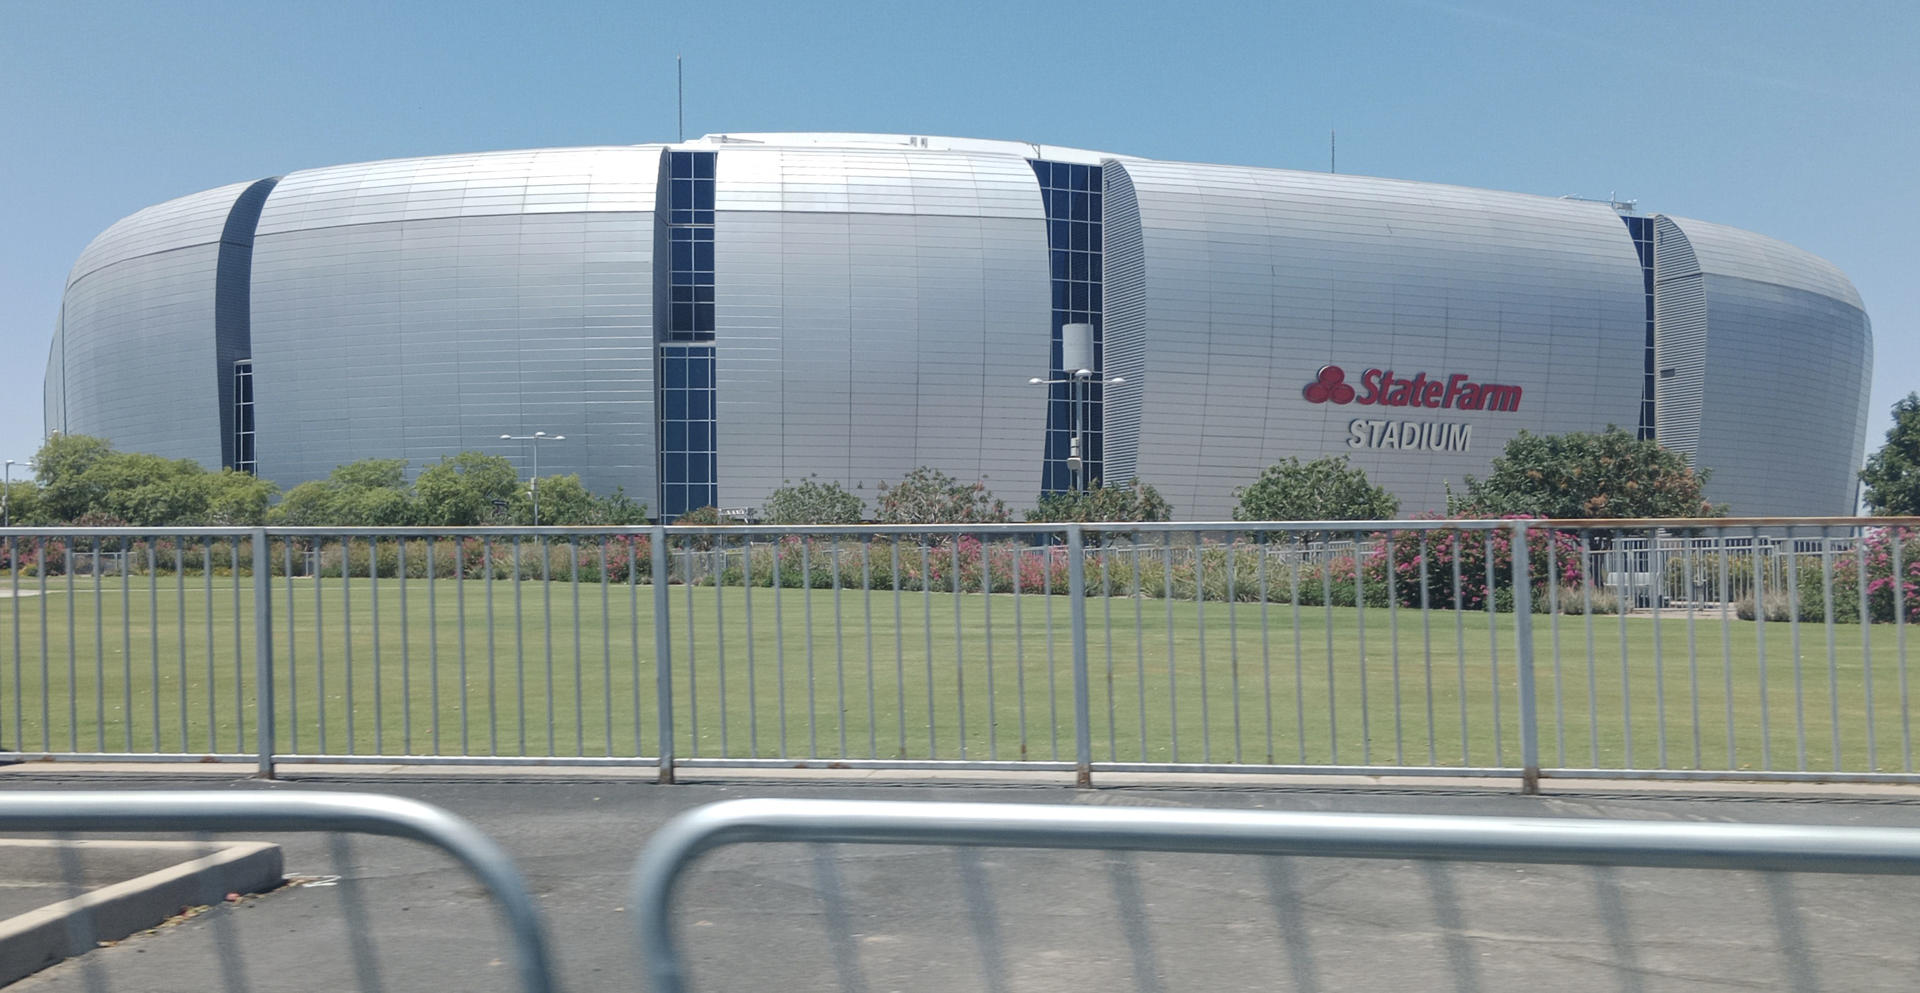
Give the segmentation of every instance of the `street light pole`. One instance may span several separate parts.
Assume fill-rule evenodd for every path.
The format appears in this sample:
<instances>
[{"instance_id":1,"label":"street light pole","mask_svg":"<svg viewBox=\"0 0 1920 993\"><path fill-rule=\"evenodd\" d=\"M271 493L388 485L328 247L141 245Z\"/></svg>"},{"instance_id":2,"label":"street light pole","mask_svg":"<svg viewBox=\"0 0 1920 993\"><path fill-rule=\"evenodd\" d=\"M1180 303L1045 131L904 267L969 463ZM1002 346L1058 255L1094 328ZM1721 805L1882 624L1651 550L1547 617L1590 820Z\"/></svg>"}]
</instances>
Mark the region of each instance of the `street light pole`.
<instances>
[{"instance_id":1,"label":"street light pole","mask_svg":"<svg viewBox=\"0 0 1920 993\"><path fill-rule=\"evenodd\" d=\"M1086 462L1090 453L1085 437L1087 426L1091 419L1090 410L1082 409L1090 404L1090 390L1092 385L1112 386L1126 384L1125 377L1097 378L1089 368L1068 370L1066 378L1056 379L1029 378L1029 385L1068 385L1070 410L1069 451L1068 461L1074 492L1087 493L1089 480Z\"/></svg>"},{"instance_id":2,"label":"street light pole","mask_svg":"<svg viewBox=\"0 0 1920 993\"><path fill-rule=\"evenodd\" d=\"M534 528L539 526L538 484L539 476L539 442L566 440L564 435L548 435L543 431L538 431L526 436L500 435L501 440L533 441L532 456L532 464L533 474L531 483L532 521Z\"/></svg>"}]
</instances>

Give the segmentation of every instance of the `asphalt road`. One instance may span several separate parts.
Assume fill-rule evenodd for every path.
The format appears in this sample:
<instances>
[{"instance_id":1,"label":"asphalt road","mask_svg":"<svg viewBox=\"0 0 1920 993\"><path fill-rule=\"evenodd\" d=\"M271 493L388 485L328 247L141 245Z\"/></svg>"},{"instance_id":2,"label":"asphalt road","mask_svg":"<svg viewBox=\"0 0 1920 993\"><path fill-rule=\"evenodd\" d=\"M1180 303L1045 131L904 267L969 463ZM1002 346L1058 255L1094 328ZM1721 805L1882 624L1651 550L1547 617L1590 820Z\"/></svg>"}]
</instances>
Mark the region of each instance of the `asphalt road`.
<instances>
[{"instance_id":1,"label":"asphalt road","mask_svg":"<svg viewBox=\"0 0 1920 993\"><path fill-rule=\"evenodd\" d=\"M729 848L700 863L680 889L680 932L698 990L1000 991L1015 990L1576 990L1909 990L1920 986L1920 879L1189 855L760 845ZM1592 792L1529 797L1494 791L1125 787L1081 792L1058 786L712 783L662 787L626 778L542 780L410 775L312 776L275 783L190 777L103 778L53 772L0 776L0 789L205 788L362 791L409 795L468 817L515 856L539 898L567 990L641 989L626 890L634 852L666 818L702 803L743 796L1176 805L1238 808L1920 826L1920 795L1775 799ZM504 990L514 988L501 929L477 884L435 851L405 842L355 838L343 849L322 837L269 837L286 848L288 872L308 881L129 939L17 983L16 990Z\"/></svg>"}]
</instances>

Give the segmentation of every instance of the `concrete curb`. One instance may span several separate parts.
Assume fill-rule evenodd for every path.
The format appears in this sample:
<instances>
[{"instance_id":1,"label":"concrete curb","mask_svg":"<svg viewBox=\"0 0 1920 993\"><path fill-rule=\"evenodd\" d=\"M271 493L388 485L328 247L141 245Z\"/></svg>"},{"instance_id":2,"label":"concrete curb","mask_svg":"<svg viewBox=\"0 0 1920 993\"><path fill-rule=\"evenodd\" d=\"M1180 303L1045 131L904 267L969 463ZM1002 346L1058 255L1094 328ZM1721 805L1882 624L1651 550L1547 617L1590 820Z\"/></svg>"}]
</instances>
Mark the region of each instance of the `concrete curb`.
<instances>
[{"instance_id":1,"label":"concrete curb","mask_svg":"<svg viewBox=\"0 0 1920 993\"><path fill-rule=\"evenodd\" d=\"M102 941L115 941L156 925L186 907L203 904L230 892L253 893L275 888L283 881L283 860L280 846L261 842L215 842L215 852L113 884L0 921L0 987L70 957L89 951ZM182 856L206 850L209 844L190 842L71 841L81 847L178 848ZM69 842L22 840L0 842L0 849L21 846L58 846Z\"/></svg>"}]
</instances>

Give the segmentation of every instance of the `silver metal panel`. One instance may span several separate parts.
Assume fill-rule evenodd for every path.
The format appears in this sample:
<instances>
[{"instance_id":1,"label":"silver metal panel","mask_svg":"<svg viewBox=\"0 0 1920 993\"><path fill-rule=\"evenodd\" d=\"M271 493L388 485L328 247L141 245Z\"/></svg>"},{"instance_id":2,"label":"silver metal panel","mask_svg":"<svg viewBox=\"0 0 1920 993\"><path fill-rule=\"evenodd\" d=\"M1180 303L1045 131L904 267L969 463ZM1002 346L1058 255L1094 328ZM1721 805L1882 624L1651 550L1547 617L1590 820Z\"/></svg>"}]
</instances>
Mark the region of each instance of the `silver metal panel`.
<instances>
[{"instance_id":1,"label":"silver metal panel","mask_svg":"<svg viewBox=\"0 0 1920 993\"><path fill-rule=\"evenodd\" d=\"M1036 497L1045 396L1026 379L1046 373L1050 310L1043 214L1033 173L1022 159L981 154L726 148L718 159L716 250L720 500L725 506L760 506L772 488L814 474L854 489L873 507L879 483L897 481L917 465L932 465L962 480L980 479L1014 506L1029 506Z\"/></svg>"},{"instance_id":2,"label":"silver metal panel","mask_svg":"<svg viewBox=\"0 0 1920 993\"><path fill-rule=\"evenodd\" d=\"M1726 226L1682 218L1662 218L1662 232L1670 225L1683 232L1700 275L1661 282L1661 288L1695 285L1705 319L1702 357L1691 377L1699 396L1695 463L1712 470L1706 493L1713 502L1728 504L1734 514L1837 515L1853 512L1856 496L1854 476L1863 455L1872 357L1871 325L1852 286L1829 263L1784 243ZM1659 325L1656 334L1665 339L1678 331Z\"/></svg>"},{"instance_id":3,"label":"silver metal panel","mask_svg":"<svg viewBox=\"0 0 1920 993\"><path fill-rule=\"evenodd\" d=\"M226 186L148 208L116 223L90 244L72 270L65 294L57 354L49 367L49 380L59 365L61 389L48 391L49 407L58 398L64 414L48 423L68 431L105 437L120 449L196 460L210 468L219 468L222 456L214 330L216 271L220 239L229 209L248 184Z\"/></svg>"},{"instance_id":4,"label":"silver metal panel","mask_svg":"<svg viewBox=\"0 0 1920 993\"><path fill-rule=\"evenodd\" d=\"M407 457L415 471L440 457L471 449L502 453L530 472L531 454L498 436L541 430L568 437L540 453L543 475L576 473L597 493L620 487L650 503L655 486L653 407L653 203L661 149L653 146L504 153L384 162L292 173L280 182L262 215L254 255L252 327L260 473L285 485L322 476L337 465L368 457Z\"/></svg>"},{"instance_id":5,"label":"silver metal panel","mask_svg":"<svg viewBox=\"0 0 1920 993\"><path fill-rule=\"evenodd\" d=\"M1480 473L1518 431L1556 432L1635 424L1644 334L1644 291L1631 240L1617 215L1603 206L1428 184L1277 170L1133 161L1122 163L1135 191L1143 239L1145 355L1140 381L1139 476L1162 489L1183 519L1220 519L1231 513L1234 491L1276 460L1344 454L1399 496L1406 512L1442 509L1447 486ZM1308 403L1302 390L1328 364L1342 366L1352 386L1368 368L1392 369L1400 376L1465 374L1473 381L1519 385L1525 390L1519 410L1507 413ZM1350 423L1358 418L1471 424L1468 451L1408 451L1350 447ZM1124 305L1125 292L1109 273L1108 292Z\"/></svg>"}]
</instances>

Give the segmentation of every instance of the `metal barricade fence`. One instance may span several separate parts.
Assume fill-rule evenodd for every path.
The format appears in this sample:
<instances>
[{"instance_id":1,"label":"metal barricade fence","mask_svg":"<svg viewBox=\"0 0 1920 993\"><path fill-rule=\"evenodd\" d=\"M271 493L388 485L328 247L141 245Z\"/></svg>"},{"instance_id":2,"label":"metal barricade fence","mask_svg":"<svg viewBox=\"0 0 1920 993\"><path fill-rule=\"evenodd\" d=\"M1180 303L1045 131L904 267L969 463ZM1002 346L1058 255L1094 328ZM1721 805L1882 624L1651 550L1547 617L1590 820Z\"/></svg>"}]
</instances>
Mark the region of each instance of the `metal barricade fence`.
<instances>
[{"instance_id":1,"label":"metal barricade fence","mask_svg":"<svg viewBox=\"0 0 1920 993\"><path fill-rule=\"evenodd\" d=\"M1217 854L1811 873L1920 875L1920 829L1459 816L1098 807L1057 805L756 799L719 802L681 815L655 833L635 863L631 896L638 944L652 993L681 993L689 988L687 962L675 933L673 903L677 883L696 860L720 848L753 843L940 846ZM1131 875L1114 889L1124 928L1097 927L1070 934L1056 930L1037 936L1047 957L1082 948L1098 932L1123 932L1132 948L1135 986L1144 989L1165 988L1142 911L1150 904ZM997 919L994 900L977 861L962 869L973 939L989 989L1008 989L1007 946L1015 932ZM816 868L819 913L842 989L864 989L862 958L836 868ZM1298 988L1314 988L1312 951L1298 930L1308 911L1290 887L1272 887L1273 911L1292 933L1285 942ZM1803 909L1779 889L1772 891L1774 920L1788 959L1808 953L1798 918ZM1614 950L1629 944L1618 882L1602 877L1600 917ZM1455 943L1468 936L1445 876L1433 879L1439 922ZM1479 988L1470 953L1453 947L1456 989ZM871 917L888 921L909 891L891 877L875 887L891 904ZM1821 987L1809 964L1788 962L1796 990ZM1630 950L1618 968L1637 980ZM818 857L837 864L853 861L824 851ZM1076 887L1075 905L1087 897Z\"/></svg>"},{"instance_id":2,"label":"metal barricade fence","mask_svg":"<svg viewBox=\"0 0 1920 993\"><path fill-rule=\"evenodd\" d=\"M676 769L807 766L1068 771L1242 771L1521 777L1582 776L1920 781L1913 770L1905 627L1920 619L1920 519L1811 520L1254 522L899 526L383 529L14 529L7 532L0 642L0 747L22 757L256 761L265 775L279 762L639 765L670 781Z\"/></svg>"},{"instance_id":3,"label":"metal barricade fence","mask_svg":"<svg viewBox=\"0 0 1920 993\"><path fill-rule=\"evenodd\" d=\"M0 794L0 831L54 835L69 844L76 835L135 834L148 841L154 834L181 833L199 838L213 851L212 834L327 833L335 838L331 850L337 869L349 857L348 835L384 836L422 843L443 852L474 877L499 912L517 988L533 993L556 990L554 966L538 910L516 865L497 844L462 818L415 800L370 794L92 791L11 791ZM245 960L246 941L227 916L225 887L203 870L196 885L205 891L193 893L184 902L213 908L212 938L224 989L250 989ZM380 989L376 929L357 880L341 878L337 887L353 976L361 989ZM60 857L70 908L65 911L66 956L95 948L103 934L96 922L108 907L83 895L83 861L87 850L69 845ZM82 961L89 990L108 989L103 966L90 956ZM302 957L317 983L325 955L317 952ZM498 946L489 942L476 963L495 957ZM130 926L145 929L160 921L122 925L121 937ZM442 976L436 985L457 985L458 978ZM141 978L134 987L149 988L150 978ZM329 947L314 934L314 949Z\"/></svg>"}]
</instances>

